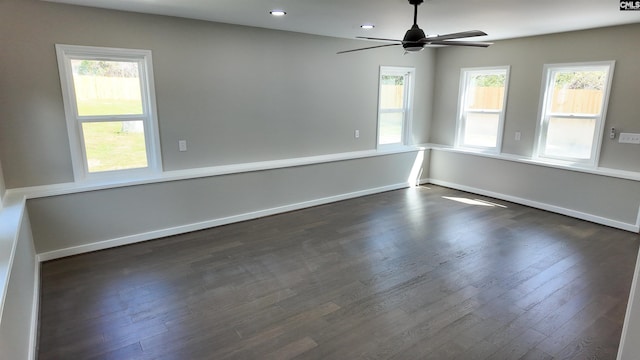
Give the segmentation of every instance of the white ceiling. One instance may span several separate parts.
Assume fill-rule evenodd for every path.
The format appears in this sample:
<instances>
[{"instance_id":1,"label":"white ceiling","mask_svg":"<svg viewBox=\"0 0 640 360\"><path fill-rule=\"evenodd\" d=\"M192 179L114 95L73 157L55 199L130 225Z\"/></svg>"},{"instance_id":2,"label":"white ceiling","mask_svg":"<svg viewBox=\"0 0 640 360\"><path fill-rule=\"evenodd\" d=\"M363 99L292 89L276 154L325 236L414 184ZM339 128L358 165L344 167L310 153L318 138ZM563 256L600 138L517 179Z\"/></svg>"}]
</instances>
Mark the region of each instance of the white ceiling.
<instances>
[{"instance_id":1,"label":"white ceiling","mask_svg":"<svg viewBox=\"0 0 640 360\"><path fill-rule=\"evenodd\" d=\"M413 21L413 7L405 0L45 0L55 2L214 21L218 22L346 38L361 36L401 39ZM419 8L418 25L429 35L442 34L470 30L482 30L490 35L472 40L495 40L640 22L640 11L619 11L619 0L426 0ZM268 14L271 9L284 9L287 13L286 17L277 18ZM364 23L375 23L375 29L364 31L359 26Z\"/></svg>"}]
</instances>

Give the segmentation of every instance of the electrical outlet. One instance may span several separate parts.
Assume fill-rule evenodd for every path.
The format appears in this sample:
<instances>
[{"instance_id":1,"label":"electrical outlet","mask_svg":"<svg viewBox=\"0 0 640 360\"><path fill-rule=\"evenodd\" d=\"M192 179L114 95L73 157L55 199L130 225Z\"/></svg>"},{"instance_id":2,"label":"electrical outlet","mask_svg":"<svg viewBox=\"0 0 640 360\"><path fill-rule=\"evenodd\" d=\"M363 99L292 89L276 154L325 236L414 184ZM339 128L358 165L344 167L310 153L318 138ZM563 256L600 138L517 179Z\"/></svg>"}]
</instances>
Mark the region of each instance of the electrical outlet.
<instances>
[{"instance_id":1,"label":"electrical outlet","mask_svg":"<svg viewBox=\"0 0 640 360\"><path fill-rule=\"evenodd\" d=\"M179 151L182 152L187 151L187 145L186 140L179 140Z\"/></svg>"},{"instance_id":2,"label":"electrical outlet","mask_svg":"<svg viewBox=\"0 0 640 360\"><path fill-rule=\"evenodd\" d=\"M521 139L521 133L522 132L519 131L515 132L515 139L516 141L520 141Z\"/></svg>"},{"instance_id":3,"label":"electrical outlet","mask_svg":"<svg viewBox=\"0 0 640 360\"><path fill-rule=\"evenodd\" d=\"M620 133L619 136L619 143L621 143L640 144L640 134L638 133Z\"/></svg>"},{"instance_id":4,"label":"electrical outlet","mask_svg":"<svg viewBox=\"0 0 640 360\"><path fill-rule=\"evenodd\" d=\"M354 132L354 136L355 138L359 138L360 137L360 133L359 130L355 130Z\"/></svg>"}]
</instances>

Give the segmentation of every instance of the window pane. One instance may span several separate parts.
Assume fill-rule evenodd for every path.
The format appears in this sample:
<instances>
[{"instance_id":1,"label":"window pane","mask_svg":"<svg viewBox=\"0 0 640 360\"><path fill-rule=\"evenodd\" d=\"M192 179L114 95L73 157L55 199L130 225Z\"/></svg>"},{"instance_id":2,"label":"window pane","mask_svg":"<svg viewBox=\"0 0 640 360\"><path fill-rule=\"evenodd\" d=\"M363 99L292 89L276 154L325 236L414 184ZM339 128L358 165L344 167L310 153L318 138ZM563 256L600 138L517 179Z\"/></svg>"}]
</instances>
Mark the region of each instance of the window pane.
<instances>
[{"instance_id":1,"label":"window pane","mask_svg":"<svg viewBox=\"0 0 640 360\"><path fill-rule=\"evenodd\" d=\"M600 114L601 110L607 72L603 71L572 71L556 72L554 75L554 86L551 101L551 113L580 114L588 114L595 115Z\"/></svg>"},{"instance_id":2,"label":"window pane","mask_svg":"<svg viewBox=\"0 0 640 360\"><path fill-rule=\"evenodd\" d=\"M467 89L465 105L467 109L473 109L478 110L482 109L489 110L501 110L503 106L506 75L506 72L502 74L474 75L470 76L469 83Z\"/></svg>"},{"instance_id":3,"label":"window pane","mask_svg":"<svg viewBox=\"0 0 640 360\"><path fill-rule=\"evenodd\" d=\"M591 156L591 152L596 125L596 119L582 119L570 118L550 117L545 145L544 154L549 156L566 157L578 159L589 159Z\"/></svg>"},{"instance_id":4,"label":"window pane","mask_svg":"<svg viewBox=\"0 0 640 360\"><path fill-rule=\"evenodd\" d=\"M78 115L82 116L143 114L143 110L138 67L138 63L129 61L75 60L71 60Z\"/></svg>"},{"instance_id":5,"label":"window pane","mask_svg":"<svg viewBox=\"0 0 640 360\"><path fill-rule=\"evenodd\" d=\"M404 113L400 112L394 112L392 113L381 113L379 121L380 126L379 131L379 135L378 144L394 144L402 142L402 130Z\"/></svg>"},{"instance_id":6,"label":"window pane","mask_svg":"<svg viewBox=\"0 0 640 360\"><path fill-rule=\"evenodd\" d=\"M95 172L148 167L145 141L143 121L123 121L83 123L82 125L88 169L90 173Z\"/></svg>"},{"instance_id":7,"label":"window pane","mask_svg":"<svg viewBox=\"0 0 640 360\"><path fill-rule=\"evenodd\" d=\"M457 129L455 142L456 146L473 148L493 152L499 152L502 135L502 125L505 115L505 100L508 80L509 66L502 67L480 68L468 68L461 71L461 85L459 96L460 107L457 122Z\"/></svg>"},{"instance_id":8,"label":"window pane","mask_svg":"<svg viewBox=\"0 0 640 360\"><path fill-rule=\"evenodd\" d=\"M499 114L490 114L466 113L465 125L463 139L463 144L468 146L497 147L497 138L499 123Z\"/></svg>"},{"instance_id":9,"label":"window pane","mask_svg":"<svg viewBox=\"0 0 640 360\"><path fill-rule=\"evenodd\" d=\"M400 109L404 107L404 75L383 75L381 81L380 108L383 109Z\"/></svg>"}]
</instances>

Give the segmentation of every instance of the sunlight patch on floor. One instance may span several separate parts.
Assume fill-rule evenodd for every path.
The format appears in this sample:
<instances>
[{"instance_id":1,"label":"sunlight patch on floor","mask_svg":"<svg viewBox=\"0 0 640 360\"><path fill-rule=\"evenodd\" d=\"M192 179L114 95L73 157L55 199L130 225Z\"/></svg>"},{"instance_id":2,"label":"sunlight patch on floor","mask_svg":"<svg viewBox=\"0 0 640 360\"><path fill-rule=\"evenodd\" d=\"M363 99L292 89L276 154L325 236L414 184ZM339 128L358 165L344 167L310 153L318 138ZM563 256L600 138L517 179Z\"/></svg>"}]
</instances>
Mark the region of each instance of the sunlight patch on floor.
<instances>
[{"instance_id":1,"label":"sunlight patch on floor","mask_svg":"<svg viewBox=\"0 0 640 360\"><path fill-rule=\"evenodd\" d=\"M507 206L483 200L477 199L473 199L461 197L453 197L443 196L444 199L446 199L463 203L471 205L474 205L490 207L496 207L507 208Z\"/></svg>"}]
</instances>

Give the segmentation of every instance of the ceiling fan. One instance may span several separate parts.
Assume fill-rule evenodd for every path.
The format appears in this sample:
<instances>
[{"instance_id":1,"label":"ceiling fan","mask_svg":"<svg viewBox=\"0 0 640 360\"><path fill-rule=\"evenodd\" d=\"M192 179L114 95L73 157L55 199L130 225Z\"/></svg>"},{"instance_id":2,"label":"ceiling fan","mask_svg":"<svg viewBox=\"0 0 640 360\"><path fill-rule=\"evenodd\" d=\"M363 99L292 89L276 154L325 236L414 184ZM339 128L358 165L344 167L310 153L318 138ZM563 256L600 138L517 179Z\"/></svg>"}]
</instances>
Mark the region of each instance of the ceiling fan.
<instances>
[{"instance_id":1,"label":"ceiling fan","mask_svg":"<svg viewBox=\"0 0 640 360\"><path fill-rule=\"evenodd\" d=\"M422 29L418 28L417 21L418 6L425 0L408 0L410 4L414 6L414 22L411 28L406 33L402 40L366 37L356 37L362 39L385 41L390 41L395 43L342 51L336 53L339 54L384 47L403 45L405 52L415 52L423 50L425 46L430 45L461 46L486 47L493 44L489 42L471 41L457 41L452 39L465 38L479 36L483 36L487 35L485 32L477 30L466 31L462 32L431 36L427 37Z\"/></svg>"}]
</instances>

